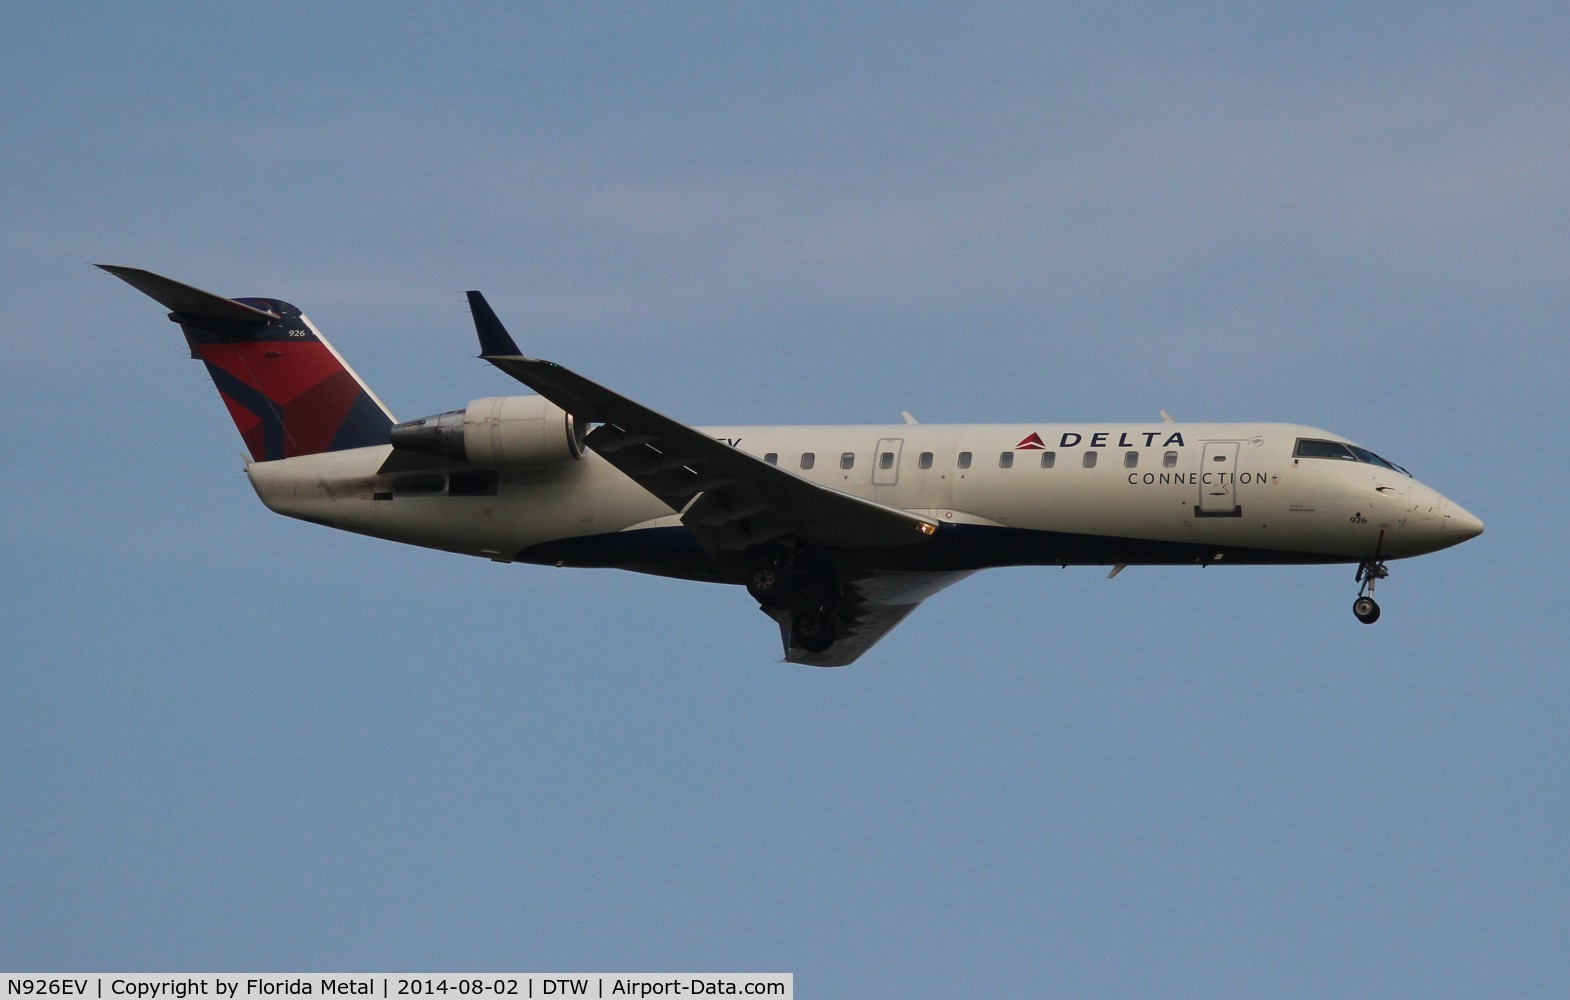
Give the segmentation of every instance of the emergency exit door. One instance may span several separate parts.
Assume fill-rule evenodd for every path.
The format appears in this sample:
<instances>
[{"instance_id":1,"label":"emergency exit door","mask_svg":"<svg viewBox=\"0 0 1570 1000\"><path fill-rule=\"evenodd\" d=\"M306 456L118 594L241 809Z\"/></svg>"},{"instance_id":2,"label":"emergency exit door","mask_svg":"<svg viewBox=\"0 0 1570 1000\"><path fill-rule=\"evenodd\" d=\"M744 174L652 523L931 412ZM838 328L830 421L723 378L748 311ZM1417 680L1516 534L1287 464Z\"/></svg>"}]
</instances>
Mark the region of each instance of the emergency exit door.
<instances>
[{"instance_id":1,"label":"emergency exit door","mask_svg":"<svg viewBox=\"0 0 1570 1000\"><path fill-rule=\"evenodd\" d=\"M903 439L885 438L878 441L874 457L872 481L875 486L891 486L897 484Z\"/></svg>"}]
</instances>

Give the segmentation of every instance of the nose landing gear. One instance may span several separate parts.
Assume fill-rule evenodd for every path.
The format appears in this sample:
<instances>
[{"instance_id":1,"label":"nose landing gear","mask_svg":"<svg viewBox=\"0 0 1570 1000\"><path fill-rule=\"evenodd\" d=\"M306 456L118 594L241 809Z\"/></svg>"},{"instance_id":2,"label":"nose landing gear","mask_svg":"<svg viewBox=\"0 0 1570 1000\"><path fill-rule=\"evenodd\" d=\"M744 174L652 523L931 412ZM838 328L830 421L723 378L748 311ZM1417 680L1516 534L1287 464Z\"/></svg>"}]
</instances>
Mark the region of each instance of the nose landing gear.
<instances>
[{"instance_id":1,"label":"nose landing gear","mask_svg":"<svg viewBox=\"0 0 1570 1000\"><path fill-rule=\"evenodd\" d=\"M1383 560L1376 558L1360 562L1355 579L1360 584L1359 595L1354 602L1353 611L1356 618L1364 624L1372 624L1378 620L1381 610L1373 595L1376 582L1387 577L1390 573Z\"/></svg>"}]
</instances>

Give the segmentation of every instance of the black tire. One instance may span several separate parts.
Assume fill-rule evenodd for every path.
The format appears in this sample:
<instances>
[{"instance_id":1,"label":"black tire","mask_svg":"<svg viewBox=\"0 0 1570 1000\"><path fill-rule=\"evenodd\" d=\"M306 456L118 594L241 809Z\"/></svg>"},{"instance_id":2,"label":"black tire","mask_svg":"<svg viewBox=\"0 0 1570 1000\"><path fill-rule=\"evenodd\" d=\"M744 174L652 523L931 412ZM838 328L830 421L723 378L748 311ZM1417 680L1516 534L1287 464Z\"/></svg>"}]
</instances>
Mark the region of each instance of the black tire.
<instances>
[{"instance_id":1,"label":"black tire","mask_svg":"<svg viewBox=\"0 0 1570 1000\"><path fill-rule=\"evenodd\" d=\"M1357 599L1354 603L1353 611L1356 618L1364 624L1372 624L1379 619L1381 611L1379 606L1372 597L1365 596Z\"/></svg>"},{"instance_id":2,"label":"black tire","mask_svg":"<svg viewBox=\"0 0 1570 1000\"><path fill-rule=\"evenodd\" d=\"M835 630L833 621L825 612L815 609L806 609L796 614L792 621L791 632L792 645L813 653L825 652L835 641Z\"/></svg>"},{"instance_id":3,"label":"black tire","mask_svg":"<svg viewBox=\"0 0 1570 1000\"><path fill-rule=\"evenodd\" d=\"M746 586L749 593L759 604L766 607L777 606L783 603L789 591L789 584L783 571L779 566L769 564L757 568L749 575Z\"/></svg>"}]
</instances>

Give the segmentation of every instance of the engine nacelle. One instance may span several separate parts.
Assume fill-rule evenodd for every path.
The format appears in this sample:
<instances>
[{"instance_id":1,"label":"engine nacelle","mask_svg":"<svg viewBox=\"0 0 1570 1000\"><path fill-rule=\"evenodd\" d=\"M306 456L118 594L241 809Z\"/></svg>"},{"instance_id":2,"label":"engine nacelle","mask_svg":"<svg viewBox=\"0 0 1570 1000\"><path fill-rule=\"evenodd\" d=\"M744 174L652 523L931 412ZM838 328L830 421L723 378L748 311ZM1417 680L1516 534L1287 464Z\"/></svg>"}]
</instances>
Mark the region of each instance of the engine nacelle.
<instances>
[{"instance_id":1,"label":"engine nacelle","mask_svg":"<svg viewBox=\"0 0 1570 1000\"><path fill-rule=\"evenodd\" d=\"M584 430L569 413L540 396L506 396L473 400L463 409L398 424L391 429L391 443L398 449L443 456L493 470L521 470L546 467L582 457Z\"/></svg>"}]
</instances>

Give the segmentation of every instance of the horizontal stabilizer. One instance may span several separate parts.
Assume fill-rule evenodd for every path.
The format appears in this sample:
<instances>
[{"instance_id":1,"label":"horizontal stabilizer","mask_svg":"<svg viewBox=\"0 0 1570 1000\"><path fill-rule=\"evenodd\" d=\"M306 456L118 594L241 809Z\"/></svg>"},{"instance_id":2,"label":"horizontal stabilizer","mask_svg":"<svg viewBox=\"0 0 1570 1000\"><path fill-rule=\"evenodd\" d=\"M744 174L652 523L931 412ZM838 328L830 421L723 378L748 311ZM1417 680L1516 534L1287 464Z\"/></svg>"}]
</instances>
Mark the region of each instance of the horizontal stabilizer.
<instances>
[{"instance_id":1,"label":"horizontal stabilizer","mask_svg":"<svg viewBox=\"0 0 1570 1000\"><path fill-rule=\"evenodd\" d=\"M175 313L188 318L202 318L236 323L265 324L279 318L278 314L186 285L142 269L114 265L98 264L100 268L121 279Z\"/></svg>"}]
</instances>

